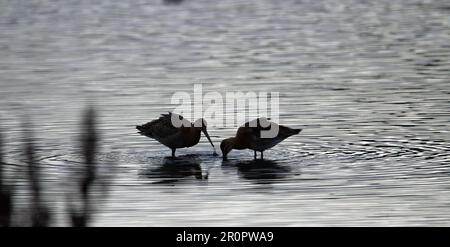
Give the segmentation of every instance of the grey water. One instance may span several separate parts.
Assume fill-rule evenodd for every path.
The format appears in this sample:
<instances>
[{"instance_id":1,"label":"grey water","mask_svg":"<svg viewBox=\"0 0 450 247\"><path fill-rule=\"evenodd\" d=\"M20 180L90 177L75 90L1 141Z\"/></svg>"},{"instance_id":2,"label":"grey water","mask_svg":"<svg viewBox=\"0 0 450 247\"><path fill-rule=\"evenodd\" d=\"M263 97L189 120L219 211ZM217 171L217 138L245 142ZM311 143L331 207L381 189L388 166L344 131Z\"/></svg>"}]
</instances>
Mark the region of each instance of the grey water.
<instances>
[{"instance_id":1,"label":"grey water","mask_svg":"<svg viewBox=\"0 0 450 247\"><path fill-rule=\"evenodd\" d=\"M23 162L21 117L26 113L31 117L39 161L42 167L45 195L54 215L54 225L69 225L64 208L65 181L71 176L68 167L80 161L77 144L82 109L93 101L98 111L101 150L98 157L103 173L112 179L108 196L97 206L92 226L450 226L450 3L446 1L416 0L340 1L292 0L260 0L238 1L185 0L179 4L166 4L159 0L117 1L109 0L90 1L68 0L20 1L0 0L0 126L5 137L5 156L9 173ZM204 91L280 92L280 124L304 129L299 135L291 137L265 153L266 162L254 161L252 151L232 151L229 163L212 155L212 150L204 135L200 144L192 148L178 150L179 160L168 159L170 149L136 133L135 125L145 123L174 108L169 99L176 92L192 92L194 83L202 83ZM209 132L217 148L222 139L232 136L236 128L210 128ZM19 192L15 199L19 205L25 205L27 195Z\"/></svg>"}]
</instances>

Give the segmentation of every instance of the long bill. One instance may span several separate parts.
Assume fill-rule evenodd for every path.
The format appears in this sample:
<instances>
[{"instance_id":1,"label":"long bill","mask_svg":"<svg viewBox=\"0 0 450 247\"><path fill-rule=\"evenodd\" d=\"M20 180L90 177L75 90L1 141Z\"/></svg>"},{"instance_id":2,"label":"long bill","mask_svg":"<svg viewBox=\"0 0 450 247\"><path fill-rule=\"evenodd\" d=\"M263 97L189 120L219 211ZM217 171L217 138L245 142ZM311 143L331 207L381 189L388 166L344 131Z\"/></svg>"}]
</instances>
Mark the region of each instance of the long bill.
<instances>
[{"instance_id":1,"label":"long bill","mask_svg":"<svg viewBox=\"0 0 450 247\"><path fill-rule=\"evenodd\" d=\"M214 151L214 155L217 155L215 147L206 129L203 129L202 131L205 135L212 146Z\"/></svg>"}]
</instances>

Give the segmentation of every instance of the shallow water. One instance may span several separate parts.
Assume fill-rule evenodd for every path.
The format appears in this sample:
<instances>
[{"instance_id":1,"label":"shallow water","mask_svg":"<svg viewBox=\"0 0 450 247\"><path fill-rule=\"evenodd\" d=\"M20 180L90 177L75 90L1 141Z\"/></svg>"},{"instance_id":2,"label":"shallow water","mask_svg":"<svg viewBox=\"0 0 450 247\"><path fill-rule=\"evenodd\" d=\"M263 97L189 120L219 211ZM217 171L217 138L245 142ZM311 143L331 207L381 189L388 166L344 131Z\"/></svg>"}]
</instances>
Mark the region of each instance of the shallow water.
<instances>
[{"instance_id":1,"label":"shallow water","mask_svg":"<svg viewBox=\"0 0 450 247\"><path fill-rule=\"evenodd\" d=\"M6 137L7 163L22 164L20 116L26 112L32 117L40 161L43 166L46 195L55 215L54 224L65 225L63 180L71 175L66 165L78 163L77 144L81 111L89 100L94 100L100 116L102 172L112 179L109 196L98 206L93 226L345 226L450 226L450 128L450 5L445 1L329 1L298 0L274 1L268 0L236 1L185 0L181 5L165 5L160 1L49 1L0 1L0 102L1 126ZM233 151L229 162L223 163L220 157L213 157L211 148L203 136L198 146L177 151L178 160L167 159L170 150L136 133L134 126L146 122L175 107L169 99L177 91L193 92L193 83L203 83L204 91L280 91L280 124L303 128L302 134L290 138L265 153L266 162L253 162L251 151ZM212 128L208 131L217 147L223 138L233 136L235 128ZM19 193L16 200L21 203L28 195Z\"/></svg>"}]
</instances>

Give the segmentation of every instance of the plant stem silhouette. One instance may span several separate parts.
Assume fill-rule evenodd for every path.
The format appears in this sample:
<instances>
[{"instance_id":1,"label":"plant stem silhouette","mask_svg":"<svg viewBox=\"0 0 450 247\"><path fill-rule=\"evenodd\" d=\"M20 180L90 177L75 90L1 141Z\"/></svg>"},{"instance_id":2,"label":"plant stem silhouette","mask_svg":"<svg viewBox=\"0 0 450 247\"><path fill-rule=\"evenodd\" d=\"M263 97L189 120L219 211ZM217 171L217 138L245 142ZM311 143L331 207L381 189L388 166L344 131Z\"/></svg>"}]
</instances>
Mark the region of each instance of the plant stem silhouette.
<instances>
[{"instance_id":1,"label":"plant stem silhouette","mask_svg":"<svg viewBox=\"0 0 450 247\"><path fill-rule=\"evenodd\" d=\"M3 150L3 141L2 132L0 128L0 226L10 226L11 222L12 210L12 192L10 188L6 183L6 181L4 181L6 177L4 173Z\"/></svg>"},{"instance_id":2,"label":"plant stem silhouette","mask_svg":"<svg viewBox=\"0 0 450 247\"><path fill-rule=\"evenodd\" d=\"M30 186L31 196L31 226L36 227L44 227L49 226L50 220L50 214L47 208L42 201L42 193L40 181L41 177L40 171L40 167L35 158L35 153L34 142L32 134L32 128L29 120L25 118L24 125L24 129L25 153L27 164L27 168L28 178Z\"/></svg>"},{"instance_id":3,"label":"plant stem silhouette","mask_svg":"<svg viewBox=\"0 0 450 247\"><path fill-rule=\"evenodd\" d=\"M81 227L87 226L91 219L92 209L92 204L91 197L92 189L97 178L97 166L95 158L98 147L98 135L96 131L95 117L95 108L89 107L85 113L82 124L82 129L80 141L81 148L84 159L84 166L80 172L79 191L78 191L81 197L81 207L77 210L73 204L69 202L69 212L71 219L72 226Z\"/></svg>"}]
</instances>

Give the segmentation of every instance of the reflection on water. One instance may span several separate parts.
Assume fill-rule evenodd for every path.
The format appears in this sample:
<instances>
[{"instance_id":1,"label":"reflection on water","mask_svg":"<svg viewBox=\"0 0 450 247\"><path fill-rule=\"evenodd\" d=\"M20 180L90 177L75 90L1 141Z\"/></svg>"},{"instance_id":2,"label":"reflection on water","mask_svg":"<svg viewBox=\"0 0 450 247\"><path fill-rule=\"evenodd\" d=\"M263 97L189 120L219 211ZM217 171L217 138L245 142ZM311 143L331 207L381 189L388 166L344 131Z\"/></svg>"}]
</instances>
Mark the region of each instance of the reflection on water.
<instances>
[{"instance_id":1,"label":"reflection on water","mask_svg":"<svg viewBox=\"0 0 450 247\"><path fill-rule=\"evenodd\" d=\"M164 0L162 1L166 4L180 4L184 1L182 0Z\"/></svg>"},{"instance_id":2,"label":"reflection on water","mask_svg":"<svg viewBox=\"0 0 450 247\"><path fill-rule=\"evenodd\" d=\"M234 167L238 170L238 174L245 179L253 180L257 183L269 183L284 179L291 174L291 170L287 165L286 167L278 165L276 161L267 160L263 160L257 159L258 160L239 161L232 163L225 161L223 162L222 167Z\"/></svg>"},{"instance_id":3,"label":"reflection on water","mask_svg":"<svg viewBox=\"0 0 450 247\"><path fill-rule=\"evenodd\" d=\"M156 163L151 164L151 167L157 167L155 168L150 168L142 173L142 174L151 179L161 179L153 183L173 183L185 178L193 177L193 178L201 180L204 179L208 179L208 174L203 174L200 164L200 160L196 160L195 156L190 155L173 157L164 157L161 166Z\"/></svg>"},{"instance_id":4,"label":"reflection on water","mask_svg":"<svg viewBox=\"0 0 450 247\"><path fill-rule=\"evenodd\" d=\"M364 1L268 0L228 1L186 0L177 5L166 4L161 0L126 1L99 0L94 1L0 1L0 115L3 140L3 174L8 178L25 164L20 116L26 111L33 120L35 155L41 169L43 198L52 210L54 225L70 225L66 216L64 182L74 176L71 166L85 162L78 155L79 117L87 100L95 99L99 117L98 126L101 148L98 152L99 175L114 176L114 180L91 222L97 226L119 225L128 226L253 226L368 225L372 226L419 225L448 226L450 221L450 143L449 124L450 25L448 1L396 0ZM180 91L192 93L194 83L202 82L204 91L280 92L280 124L302 128L301 134L290 138L264 153L265 162L252 161L253 152L235 150L229 164L222 164L222 158L213 156L204 137L196 147L177 150L180 160L165 159L167 148L135 133L134 125L153 119L175 107L169 103L173 93ZM16 180L13 201L25 211L29 197L26 181L19 176ZM234 135L237 129L207 127L216 146L222 139Z\"/></svg>"}]
</instances>

